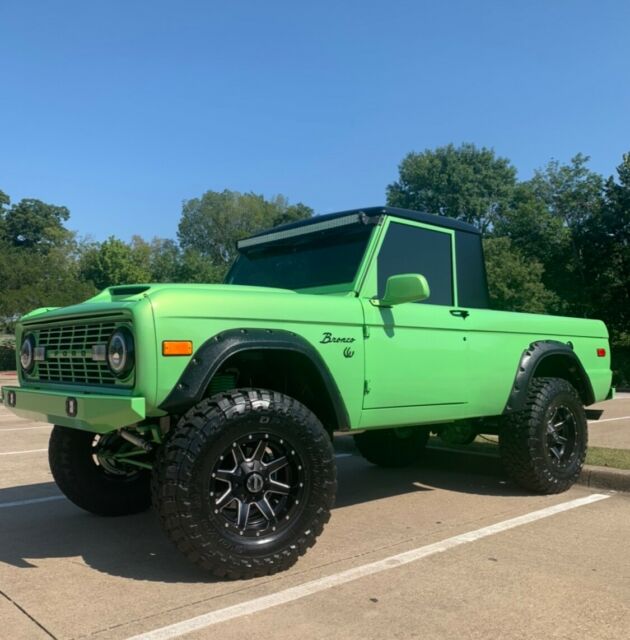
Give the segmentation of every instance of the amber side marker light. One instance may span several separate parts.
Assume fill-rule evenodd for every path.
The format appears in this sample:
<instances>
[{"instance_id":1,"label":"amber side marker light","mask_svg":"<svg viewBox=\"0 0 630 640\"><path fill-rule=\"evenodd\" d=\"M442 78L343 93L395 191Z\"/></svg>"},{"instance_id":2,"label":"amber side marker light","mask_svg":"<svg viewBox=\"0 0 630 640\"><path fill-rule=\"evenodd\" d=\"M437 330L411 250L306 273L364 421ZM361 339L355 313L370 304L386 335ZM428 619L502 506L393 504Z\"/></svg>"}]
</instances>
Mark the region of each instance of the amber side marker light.
<instances>
[{"instance_id":1,"label":"amber side marker light","mask_svg":"<svg viewBox=\"0 0 630 640\"><path fill-rule=\"evenodd\" d=\"M597 351L597 356L600 357L605 357L606 355L606 349L602 348L598 348Z\"/></svg>"},{"instance_id":2,"label":"amber side marker light","mask_svg":"<svg viewBox=\"0 0 630 640\"><path fill-rule=\"evenodd\" d=\"M163 341L162 346L162 352L163 356L189 356L193 354L193 345L192 341Z\"/></svg>"}]
</instances>

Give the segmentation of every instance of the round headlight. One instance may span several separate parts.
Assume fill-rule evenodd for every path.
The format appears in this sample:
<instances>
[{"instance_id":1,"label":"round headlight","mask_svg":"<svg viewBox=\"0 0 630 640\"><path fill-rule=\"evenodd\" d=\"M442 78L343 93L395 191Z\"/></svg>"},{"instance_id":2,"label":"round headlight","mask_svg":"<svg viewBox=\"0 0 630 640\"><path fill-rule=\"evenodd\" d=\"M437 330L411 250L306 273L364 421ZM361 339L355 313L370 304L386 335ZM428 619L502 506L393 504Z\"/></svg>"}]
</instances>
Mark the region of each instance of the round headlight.
<instances>
[{"instance_id":1,"label":"round headlight","mask_svg":"<svg viewBox=\"0 0 630 640\"><path fill-rule=\"evenodd\" d=\"M20 351L20 361L22 369L26 374L32 371L34 363L35 338L31 333L24 338Z\"/></svg>"},{"instance_id":2,"label":"round headlight","mask_svg":"<svg viewBox=\"0 0 630 640\"><path fill-rule=\"evenodd\" d=\"M122 377L128 374L132 369L134 365L134 348L133 337L128 329L121 327L114 332L109 341L107 349L107 361L110 369L117 377Z\"/></svg>"}]
</instances>

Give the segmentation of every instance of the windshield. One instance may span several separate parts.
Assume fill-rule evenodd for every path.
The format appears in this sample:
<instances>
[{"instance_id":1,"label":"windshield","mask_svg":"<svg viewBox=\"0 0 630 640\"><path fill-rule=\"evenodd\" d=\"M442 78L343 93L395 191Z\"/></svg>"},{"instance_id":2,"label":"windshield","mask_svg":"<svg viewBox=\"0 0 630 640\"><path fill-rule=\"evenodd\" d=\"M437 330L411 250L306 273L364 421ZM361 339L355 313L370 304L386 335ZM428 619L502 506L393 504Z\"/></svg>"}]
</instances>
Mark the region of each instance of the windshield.
<instances>
[{"instance_id":1,"label":"windshield","mask_svg":"<svg viewBox=\"0 0 630 640\"><path fill-rule=\"evenodd\" d=\"M226 284L233 284L298 289L346 284L351 285L354 280L373 228L371 225L354 224L344 228L304 234L286 241L259 245L240 250L240 254L226 278Z\"/></svg>"}]
</instances>

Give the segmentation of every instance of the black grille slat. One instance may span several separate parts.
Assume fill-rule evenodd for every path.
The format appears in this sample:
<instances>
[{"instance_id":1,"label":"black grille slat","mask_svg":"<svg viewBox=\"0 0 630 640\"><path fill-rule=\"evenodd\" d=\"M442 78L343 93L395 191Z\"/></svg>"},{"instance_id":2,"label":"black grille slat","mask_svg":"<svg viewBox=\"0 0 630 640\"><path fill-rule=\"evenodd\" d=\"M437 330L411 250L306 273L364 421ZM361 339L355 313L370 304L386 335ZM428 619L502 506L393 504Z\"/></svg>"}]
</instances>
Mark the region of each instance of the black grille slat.
<instances>
[{"instance_id":1,"label":"black grille slat","mask_svg":"<svg viewBox=\"0 0 630 640\"><path fill-rule=\"evenodd\" d=\"M46 361L39 362L34 378L42 382L69 383L91 385L113 385L117 383L106 363L92 360L92 347L97 344L106 344L113 331L122 323L115 321L98 322L39 328L36 333L37 345L46 348Z\"/></svg>"}]
</instances>

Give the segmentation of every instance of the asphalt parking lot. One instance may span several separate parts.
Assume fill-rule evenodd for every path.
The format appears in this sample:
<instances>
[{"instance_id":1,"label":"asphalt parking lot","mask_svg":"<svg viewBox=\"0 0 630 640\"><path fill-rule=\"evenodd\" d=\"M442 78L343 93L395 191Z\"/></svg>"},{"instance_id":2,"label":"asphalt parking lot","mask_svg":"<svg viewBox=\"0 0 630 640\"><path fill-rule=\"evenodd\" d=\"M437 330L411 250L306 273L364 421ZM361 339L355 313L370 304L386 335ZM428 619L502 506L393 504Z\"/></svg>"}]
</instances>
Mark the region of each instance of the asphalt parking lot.
<instances>
[{"instance_id":1,"label":"asphalt parking lot","mask_svg":"<svg viewBox=\"0 0 630 640\"><path fill-rule=\"evenodd\" d=\"M290 572L241 583L210 579L185 562L163 536L152 513L106 520L82 512L59 495L48 470L46 449L50 426L20 420L0 407L0 636L10 640L48 638L153 639L174 637L238 639L347 638L555 638L630 638L630 495L601 492L578 486L559 496L529 496L508 481L495 461L471 456L467 461L438 453L416 467L402 470L384 470L369 465L340 442L338 457L339 495L332 519L315 547ZM611 415L630 415L630 399L615 403ZM609 429L625 421L607 423Z\"/></svg>"}]
</instances>

